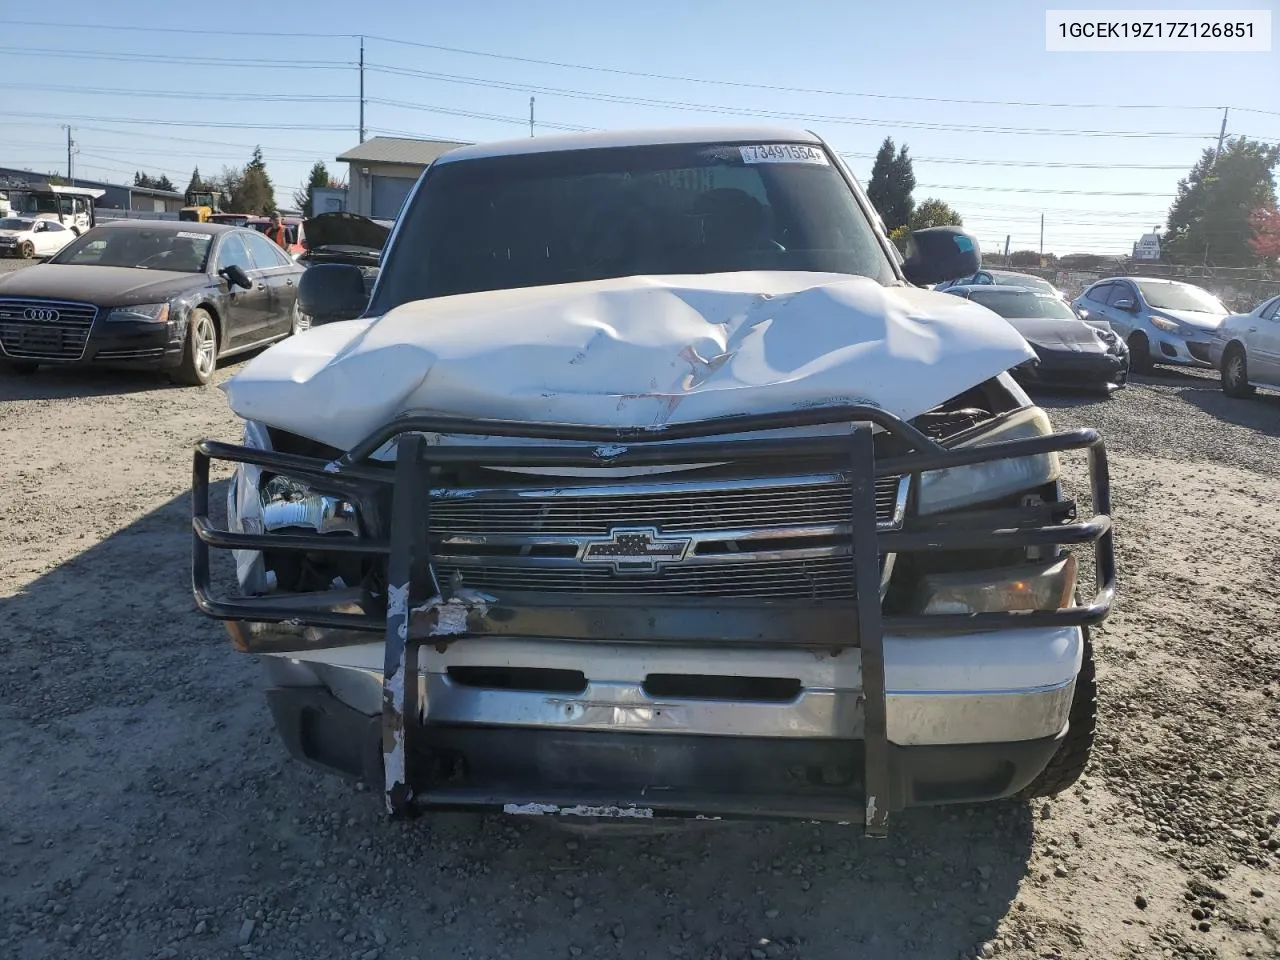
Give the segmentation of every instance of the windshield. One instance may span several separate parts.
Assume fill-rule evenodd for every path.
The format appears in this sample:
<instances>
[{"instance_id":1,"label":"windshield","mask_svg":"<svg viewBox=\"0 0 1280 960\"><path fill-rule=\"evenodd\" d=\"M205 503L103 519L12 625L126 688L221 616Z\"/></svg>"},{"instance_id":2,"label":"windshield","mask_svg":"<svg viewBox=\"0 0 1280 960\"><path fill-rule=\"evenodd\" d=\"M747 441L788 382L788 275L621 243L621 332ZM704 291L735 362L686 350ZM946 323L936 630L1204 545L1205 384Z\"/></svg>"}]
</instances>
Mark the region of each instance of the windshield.
<instances>
[{"instance_id":1,"label":"windshield","mask_svg":"<svg viewBox=\"0 0 1280 960\"><path fill-rule=\"evenodd\" d=\"M57 264L94 265L186 272L203 272L213 240L211 235L185 231L124 228L90 231L71 243L50 261Z\"/></svg>"},{"instance_id":2,"label":"windshield","mask_svg":"<svg viewBox=\"0 0 1280 960\"><path fill-rule=\"evenodd\" d=\"M865 276L886 284L898 281L849 185L820 148L808 145L737 146L665 145L495 157L434 165L403 214L396 252L384 267L374 311L419 299L480 291L644 275L700 274L751 270L824 271Z\"/></svg>"},{"instance_id":3,"label":"windshield","mask_svg":"<svg viewBox=\"0 0 1280 960\"><path fill-rule=\"evenodd\" d=\"M24 231L30 229L33 225L35 221L27 219L15 218L2 218L0 221L0 229Z\"/></svg>"},{"instance_id":4,"label":"windshield","mask_svg":"<svg viewBox=\"0 0 1280 960\"><path fill-rule=\"evenodd\" d=\"M17 211L24 213L59 213L58 197L50 194L20 194L13 205Z\"/></svg>"},{"instance_id":5,"label":"windshield","mask_svg":"<svg viewBox=\"0 0 1280 960\"><path fill-rule=\"evenodd\" d=\"M996 284L1014 286L1035 290L1048 294L1055 294L1055 288L1047 281L1039 277L992 272L993 279Z\"/></svg>"},{"instance_id":6,"label":"windshield","mask_svg":"<svg viewBox=\"0 0 1280 960\"><path fill-rule=\"evenodd\" d=\"M973 290L968 298L1007 318L1042 318L1068 320L1079 319L1072 309L1055 297L1042 294L1030 290L1018 291Z\"/></svg>"},{"instance_id":7,"label":"windshield","mask_svg":"<svg viewBox=\"0 0 1280 960\"><path fill-rule=\"evenodd\" d=\"M1206 291L1196 286L1174 282L1158 283L1135 281L1148 305L1152 308L1182 310L1215 314L1225 314L1229 312L1219 300Z\"/></svg>"}]
</instances>

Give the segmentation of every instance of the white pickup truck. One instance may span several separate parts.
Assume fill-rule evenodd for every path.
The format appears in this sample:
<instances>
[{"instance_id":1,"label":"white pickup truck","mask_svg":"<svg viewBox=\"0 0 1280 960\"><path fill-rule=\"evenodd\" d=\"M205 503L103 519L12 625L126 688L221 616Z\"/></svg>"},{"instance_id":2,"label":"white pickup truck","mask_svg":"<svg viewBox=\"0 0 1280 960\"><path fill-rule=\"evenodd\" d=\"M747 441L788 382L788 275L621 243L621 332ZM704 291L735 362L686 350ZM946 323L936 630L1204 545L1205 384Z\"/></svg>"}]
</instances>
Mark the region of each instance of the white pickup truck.
<instances>
[{"instance_id":1,"label":"white pickup truck","mask_svg":"<svg viewBox=\"0 0 1280 960\"><path fill-rule=\"evenodd\" d=\"M978 244L957 227L917 231L902 261L856 180L830 146L806 131L749 128L592 134L457 148L423 172L389 239L371 296L356 265L316 263L300 281L300 302L315 326L256 357L224 385L232 408L245 422L243 444L203 440L195 450L193 580L198 608L225 623L237 648L264 656L277 728L296 757L378 785L392 814L463 808L542 816L634 819L771 817L855 823L883 836L891 812L908 806L1058 793L1082 773L1094 737L1095 681L1088 629L1106 617L1116 588L1105 449L1092 429L1056 433L1007 372L1035 355L1009 323L979 305L920 287L977 271ZM1092 516L1082 519L1059 474L1068 451L1087 459ZM225 527L213 521L210 463L233 461ZM219 593L215 551L232 551L239 588ZM1077 547L1095 560L1077 590Z\"/></svg>"}]
</instances>

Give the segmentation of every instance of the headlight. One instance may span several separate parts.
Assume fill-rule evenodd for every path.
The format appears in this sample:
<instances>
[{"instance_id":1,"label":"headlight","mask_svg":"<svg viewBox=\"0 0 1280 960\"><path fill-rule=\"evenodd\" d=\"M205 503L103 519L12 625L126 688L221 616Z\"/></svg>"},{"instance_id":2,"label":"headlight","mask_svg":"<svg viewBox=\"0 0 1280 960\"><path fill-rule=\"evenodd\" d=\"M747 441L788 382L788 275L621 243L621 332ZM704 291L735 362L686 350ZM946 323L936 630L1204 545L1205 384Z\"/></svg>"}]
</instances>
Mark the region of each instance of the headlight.
<instances>
[{"instance_id":1,"label":"headlight","mask_svg":"<svg viewBox=\"0 0 1280 960\"><path fill-rule=\"evenodd\" d=\"M290 527L305 527L322 534L337 533L359 534L359 522L354 504L343 499L315 493L305 484L287 477L276 475L263 484L260 493L263 527L267 532Z\"/></svg>"},{"instance_id":2,"label":"headlight","mask_svg":"<svg viewBox=\"0 0 1280 960\"><path fill-rule=\"evenodd\" d=\"M142 304L113 308L105 318L109 321L125 321L163 323L168 320L170 312L169 303Z\"/></svg>"},{"instance_id":3,"label":"headlight","mask_svg":"<svg viewBox=\"0 0 1280 960\"><path fill-rule=\"evenodd\" d=\"M998 612L1054 611L1072 604L1076 581L1076 560L1069 555L1050 564L1038 564L960 573L929 574L922 577L917 588L916 608L923 614L974 614Z\"/></svg>"},{"instance_id":4,"label":"headlight","mask_svg":"<svg viewBox=\"0 0 1280 960\"><path fill-rule=\"evenodd\" d=\"M1165 318L1152 315L1149 319L1152 324L1159 329L1168 332L1179 332L1181 329L1181 325L1174 321Z\"/></svg>"},{"instance_id":5,"label":"headlight","mask_svg":"<svg viewBox=\"0 0 1280 960\"><path fill-rule=\"evenodd\" d=\"M1056 452L1025 457L997 459L976 464L955 467L921 473L918 509L921 514L930 514L998 499L1055 481L1059 475L1059 461ZM952 449L966 449L991 443L1049 435L1053 430L1046 413L1038 407L1029 407L1013 415L994 428L955 445Z\"/></svg>"}]
</instances>

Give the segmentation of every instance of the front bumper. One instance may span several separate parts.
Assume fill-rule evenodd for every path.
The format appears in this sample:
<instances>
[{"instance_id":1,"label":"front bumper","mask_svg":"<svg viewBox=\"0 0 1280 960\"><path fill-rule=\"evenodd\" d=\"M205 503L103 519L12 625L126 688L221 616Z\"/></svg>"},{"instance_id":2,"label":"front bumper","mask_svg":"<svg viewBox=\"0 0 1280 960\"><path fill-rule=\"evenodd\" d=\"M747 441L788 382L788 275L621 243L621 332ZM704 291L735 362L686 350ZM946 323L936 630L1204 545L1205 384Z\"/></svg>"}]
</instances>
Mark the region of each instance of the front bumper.
<instances>
[{"instance_id":1,"label":"front bumper","mask_svg":"<svg viewBox=\"0 0 1280 960\"><path fill-rule=\"evenodd\" d=\"M172 369L181 363L186 324L184 320L156 323L141 321L104 321L100 315L92 324L87 332L33 322L3 321L0 325L0 357L15 361L62 366L107 366L128 369Z\"/></svg>"},{"instance_id":2,"label":"front bumper","mask_svg":"<svg viewBox=\"0 0 1280 960\"><path fill-rule=\"evenodd\" d=\"M548 730L438 724L415 730L411 767L420 773L412 801L415 809L492 811L511 814L633 819L690 818L703 820L767 818L862 823L866 742L854 739L723 737L678 733L658 736L626 731ZM1060 735L1013 742L888 746L886 788L880 797L887 809L1000 799L1022 790L1047 764L1061 743ZM312 765L378 786L385 782L380 718L362 714L318 687L276 687L267 695L278 730L291 754Z\"/></svg>"},{"instance_id":3,"label":"front bumper","mask_svg":"<svg viewBox=\"0 0 1280 960\"><path fill-rule=\"evenodd\" d=\"M1013 370L1015 377L1024 383L1046 386L1091 388L1117 388L1126 384L1129 364L1127 356L1116 354L1083 353L1066 350L1052 350L1033 345L1038 360L1023 364Z\"/></svg>"},{"instance_id":4,"label":"front bumper","mask_svg":"<svg viewBox=\"0 0 1280 960\"><path fill-rule=\"evenodd\" d=\"M483 652L510 670L527 664L502 661L504 644L515 643L540 666L558 642L577 647L576 664L593 648L619 660L695 650L700 665L737 663L727 677L761 676L739 667L751 652L770 662L765 678L797 680L796 674L772 672L779 655L813 663L840 662L826 709L809 718L810 732L795 729L799 714L776 710L772 739L860 749L860 777L844 783L839 818L861 821L872 836L883 836L892 805L908 802L893 784L897 748L974 748L1016 728L1015 743L1061 734L1080 653L1080 628L1106 618L1116 589L1107 456L1096 431L1085 430L965 447L946 447L888 412L866 406L840 406L669 425L662 431L408 416L392 421L336 461L202 440L193 469L193 589L200 610L228 622L241 650L282 655L297 668L340 667L319 688L363 687L344 696L368 703L376 682L382 781L389 813L402 814L419 805L449 805L454 774L434 764L438 732L456 727L519 736L628 737L626 750L652 751L669 736L755 739L741 712L677 704L675 715L700 713L698 724L730 724L712 732L625 730L630 717L655 725L672 707L637 700L636 683L650 700L692 699L642 689L648 674L586 676L577 701L558 695L553 704L568 720L615 724L581 731L550 722L547 697L511 698L506 691L453 696L462 717L448 716L449 690L431 677L448 658ZM842 463L850 482L845 548L851 561L852 599L818 603L660 597L637 600L511 591L487 598L436 577L431 558L431 465L436 464L531 465L582 468L680 463L775 463L802 460ZM881 556L933 551L1048 549L1093 543L1097 592L1087 604L1022 612L885 614L881 607ZM1087 452L1094 517L1077 521L1073 502L1022 512L981 511L967 521L922 519L912 529L878 530L875 479L1070 450ZM386 538L230 532L216 528L209 519L210 463L214 458L255 465L331 491L391 490ZM312 551L368 557L385 564L386 593L358 589L231 599L213 593L210 549ZM999 671L1006 665L1045 665L1023 648L1028 637L1064 647L1052 655L1053 677L1020 681ZM423 434L540 438L548 444L491 446L426 444ZM848 434L728 440L724 437L835 423L849 424ZM876 458L872 425L889 432L912 452ZM373 463L370 457L394 439L395 469ZM580 698L591 682L623 684L600 698ZM900 685L899 670L927 677L932 666L934 682ZM1004 732L993 720L1008 708L1016 717ZM1045 714L1038 726L1017 715L1028 708ZM1016 789L1012 775L990 795ZM513 797L531 785L505 781ZM552 803L530 794L510 803ZM956 680L977 675L985 681L979 688ZM770 715L752 706L752 724ZM367 637L359 647L348 633Z\"/></svg>"},{"instance_id":5,"label":"front bumper","mask_svg":"<svg viewBox=\"0 0 1280 960\"><path fill-rule=\"evenodd\" d=\"M1212 339L1208 336L1193 335L1186 337L1156 331L1151 338L1150 356L1154 363L1199 368L1212 368L1210 357Z\"/></svg>"}]
</instances>

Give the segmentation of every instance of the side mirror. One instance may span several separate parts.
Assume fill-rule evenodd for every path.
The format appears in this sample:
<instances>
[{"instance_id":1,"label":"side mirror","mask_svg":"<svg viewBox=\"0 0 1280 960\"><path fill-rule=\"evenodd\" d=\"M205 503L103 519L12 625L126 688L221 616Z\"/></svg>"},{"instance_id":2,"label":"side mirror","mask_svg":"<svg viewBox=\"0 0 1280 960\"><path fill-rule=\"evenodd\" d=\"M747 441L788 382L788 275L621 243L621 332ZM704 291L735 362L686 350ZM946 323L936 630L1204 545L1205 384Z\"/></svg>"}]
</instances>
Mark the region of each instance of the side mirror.
<instances>
[{"instance_id":1,"label":"side mirror","mask_svg":"<svg viewBox=\"0 0 1280 960\"><path fill-rule=\"evenodd\" d=\"M1133 300L1127 298L1116 301L1113 305L1117 309L1128 312L1133 312L1135 309L1135 304Z\"/></svg>"},{"instance_id":2,"label":"side mirror","mask_svg":"<svg viewBox=\"0 0 1280 960\"><path fill-rule=\"evenodd\" d=\"M908 236L906 256L902 268L907 280L915 285L926 285L976 274L981 266L980 248L976 240L957 226L939 226L914 231Z\"/></svg>"},{"instance_id":3,"label":"side mirror","mask_svg":"<svg viewBox=\"0 0 1280 960\"><path fill-rule=\"evenodd\" d=\"M233 286L237 286L247 289L252 289L253 283L244 270L239 265L233 264L220 269L219 273Z\"/></svg>"},{"instance_id":4,"label":"side mirror","mask_svg":"<svg viewBox=\"0 0 1280 960\"><path fill-rule=\"evenodd\" d=\"M363 313L368 303L364 277L359 267L348 264L317 264L307 267L298 284L298 301L301 312L310 317L314 325L354 319Z\"/></svg>"}]
</instances>

